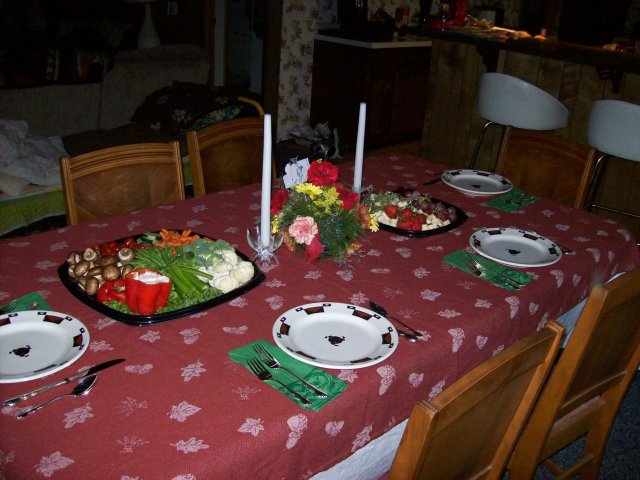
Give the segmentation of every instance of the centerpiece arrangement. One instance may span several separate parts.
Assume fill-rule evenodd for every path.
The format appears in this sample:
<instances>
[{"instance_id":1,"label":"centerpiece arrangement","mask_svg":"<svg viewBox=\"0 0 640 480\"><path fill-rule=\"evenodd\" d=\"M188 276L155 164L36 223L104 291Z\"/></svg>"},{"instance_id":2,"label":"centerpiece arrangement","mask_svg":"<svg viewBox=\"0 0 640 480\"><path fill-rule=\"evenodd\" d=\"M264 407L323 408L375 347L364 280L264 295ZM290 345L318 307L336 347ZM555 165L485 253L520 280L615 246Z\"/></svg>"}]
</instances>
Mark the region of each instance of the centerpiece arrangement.
<instances>
[{"instance_id":1,"label":"centerpiece arrangement","mask_svg":"<svg viewBox=\"0 0 640 480\"><path fill-rule=\"evenodd\" d=\"M360 194L346 187L338 181L338 168L330 162L317 160L311 163L306 173L306 180L288 188L283 187L276 190L271 201L271 221L272 233L282 232L284 236L284 244L292 251L300 251L310 263L324 257L340 262L346 262L349 256L356 254L362 247L365 231L378 231L378 225L366 204L360 202Z\"/></svg>"}]
</instances>

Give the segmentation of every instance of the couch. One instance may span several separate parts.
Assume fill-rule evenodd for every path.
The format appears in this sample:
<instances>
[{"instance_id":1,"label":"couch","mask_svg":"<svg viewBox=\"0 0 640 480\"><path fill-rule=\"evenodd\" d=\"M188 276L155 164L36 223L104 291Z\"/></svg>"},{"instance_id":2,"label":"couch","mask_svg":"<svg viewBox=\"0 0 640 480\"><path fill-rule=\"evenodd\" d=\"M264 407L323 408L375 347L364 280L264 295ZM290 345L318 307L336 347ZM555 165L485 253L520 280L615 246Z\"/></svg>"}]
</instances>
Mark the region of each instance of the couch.
<instances>
[{"instance_id":1,"label":"couch","mask_svg":"<svg viewBox=\"0 0 640 480\"><path fill-rule=\"evenodd\" d=\"M106 74L101 82L66 85L58 84L28 88L0 89L0 118L27 121L31 132L36 135L49 136L55 135L64 136L85 131L108 129L129 124L135 111L151 93L176 81L207 84L211 62L205 49L192 45L169 45L155 48L122 51L115 54L112 68Z\"/></svg>"},{"instance_id":2,"label":"couch","mask_svg":"<svg viewBox=\"0 0 640 480\"><path fill-rule=\"evenodd\" d=\"M195 45L170 45L147 49L122 51L115 55L113 65L100 82L68 85L59 84L27 88L0 89L0 120L27 122L29 135L43 141L60 140L65 153L72 156L120 144L179 140L186 157L184 131L237 116L258 115L258 111L250 105L239 106L237 100L238 92L234 90L209 88L207 84L210 68L210 61L205 50ZM32 225L51 217L56 217L54 226L63 224L64 203L59 185L19 185L19 194L14 186L3 188L4 181L0 177L0 187L5 193L0 195L0 236L17 233L31 233ZM51 168L57 168L59 154L51 154ZM12 173L0 164L0 175Z\"/></svg>"}]
</instances>

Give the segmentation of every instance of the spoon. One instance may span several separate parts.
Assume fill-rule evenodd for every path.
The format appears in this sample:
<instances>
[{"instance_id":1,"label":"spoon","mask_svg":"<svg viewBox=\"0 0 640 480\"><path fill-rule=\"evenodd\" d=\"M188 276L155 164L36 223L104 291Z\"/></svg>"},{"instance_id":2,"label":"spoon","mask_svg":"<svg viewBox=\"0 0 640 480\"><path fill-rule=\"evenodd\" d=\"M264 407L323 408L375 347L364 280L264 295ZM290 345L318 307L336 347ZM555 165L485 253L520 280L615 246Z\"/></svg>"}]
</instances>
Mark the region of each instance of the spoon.
<instances>
[{"instance_id":1,"label":"spoon","mask_svg":"<svg viewBox=\"0 0 640 480\"><path fill-rule=\"evenodd\" d=\"M97 381L98 379L97 375L90 375L77 384L70 393L64 394L53 398L28 410L24 411L17 415L17 418L21 419L41 409L49 404L54 402L64 397L71 396L78 397L86 394L90 391Z\"/></svg>"},{"instance_id":2,"label":"spoon","mask_svg":"<svg viewBox=\"0 0 640 480\"><path fill-rule=\"evenodd\" d=\"M423 335L422 333L414 329L396 317L389 316L385 308L375 302L371 301L369 303L371 309L377 313L386 317L394 320L402 325L408 329L412 332L414 338L418 337L422 337Z\"/></svg>"}]
</instances>

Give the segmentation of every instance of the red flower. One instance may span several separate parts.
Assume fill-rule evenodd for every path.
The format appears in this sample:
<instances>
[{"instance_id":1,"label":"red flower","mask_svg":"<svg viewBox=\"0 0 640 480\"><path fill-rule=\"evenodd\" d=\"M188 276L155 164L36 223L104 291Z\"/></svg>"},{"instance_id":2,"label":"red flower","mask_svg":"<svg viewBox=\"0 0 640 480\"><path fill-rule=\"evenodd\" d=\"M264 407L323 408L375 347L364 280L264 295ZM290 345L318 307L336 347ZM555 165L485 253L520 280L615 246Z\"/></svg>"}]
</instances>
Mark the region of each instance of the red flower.
<instances>
[{"instance_id":1,"label":"red flower","mask_svg":"<svg viewBox=\"0 0 640 480\"><path fill-rule=\"evenodd\" d=\"M317 186L329 186L336 182L338 178L338 168L330 162L326 162L314 161L310 166L307 172L307 180Z\"/></svg>"},{"instance_id":2,"label":"red flower","mask_svg":"<svg viewBox=\"0 0 640 480\"><path fill-rule=\"evenodd\" d=\"M287 189L277 189L271 201L271 206L270 211L271 215L275 215L281 211L289 199L289 195Z\"/></svg>"},{"instance_id":3,"label":"red flower","mask_svg":"<svg viewBox=\"0 0 640 480\"><path fill-rule=\"evenodd\" d=\"M325 247L320 243L318 234L316 235L311 242L307 247L305 251L305 255L308 262L312 262L320 257Z\"/></svg>"},{"instance_id":4,"label":"red flower","mask_svg":"<svg viewBox=\"0 0 640 480\"><path fill-rule=\"evenodd\" d=\"M345 188L342 184L336 183L334 186L339 194L339 198L342 202L342 209L347 210L351 209L358 204L359 194Z\"/></svg>"}]
</instances>

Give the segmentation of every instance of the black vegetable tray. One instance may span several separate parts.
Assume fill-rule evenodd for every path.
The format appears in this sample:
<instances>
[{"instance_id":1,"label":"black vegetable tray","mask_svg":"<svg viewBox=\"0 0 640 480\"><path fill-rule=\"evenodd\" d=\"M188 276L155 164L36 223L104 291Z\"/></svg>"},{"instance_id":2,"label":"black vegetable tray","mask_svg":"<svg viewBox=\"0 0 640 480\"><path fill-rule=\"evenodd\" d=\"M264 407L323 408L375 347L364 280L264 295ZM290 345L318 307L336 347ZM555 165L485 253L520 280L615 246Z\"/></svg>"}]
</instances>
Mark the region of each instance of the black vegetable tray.
<instances>
[{"instance_id":1,"label":"black vegetable tray","mask_svg":"<svg viewBox=\"0 0 640 480\"><path fill-rule=\"evenodd\" d=\"M379 222L380 229L404 236L411 237L426 237L436 235L455 229L464 223L468 218L466 214L456 206L432 197L432 201L439 203L448 208L453 207L456 213L456 220L455 220L447 225L436 229L420 231L407 230L392 226Z\"/></svg>"},{"instance_id":2,"label":"black vegetable tray","mask_svg":"<svg viewBox=\"0 0 640 480\"><path fill-rule=\"evenodd\" d=\"M250 261L254 266L254 275L248 282L237 288L227 293L213 299L187 307L181 309L145 316L125 313L111 308L85 293L73 282L69 278L67 273L68 267L66 262L58 267L58 274L64 286L78 299L84 304L105 315L116 320L129 325L140 326L144 326L164 322L203 311L234 299L258 286L265 278L264 273L240 251L236 250L237 255L245 261Z\"/></svg>"}]
</instances>

